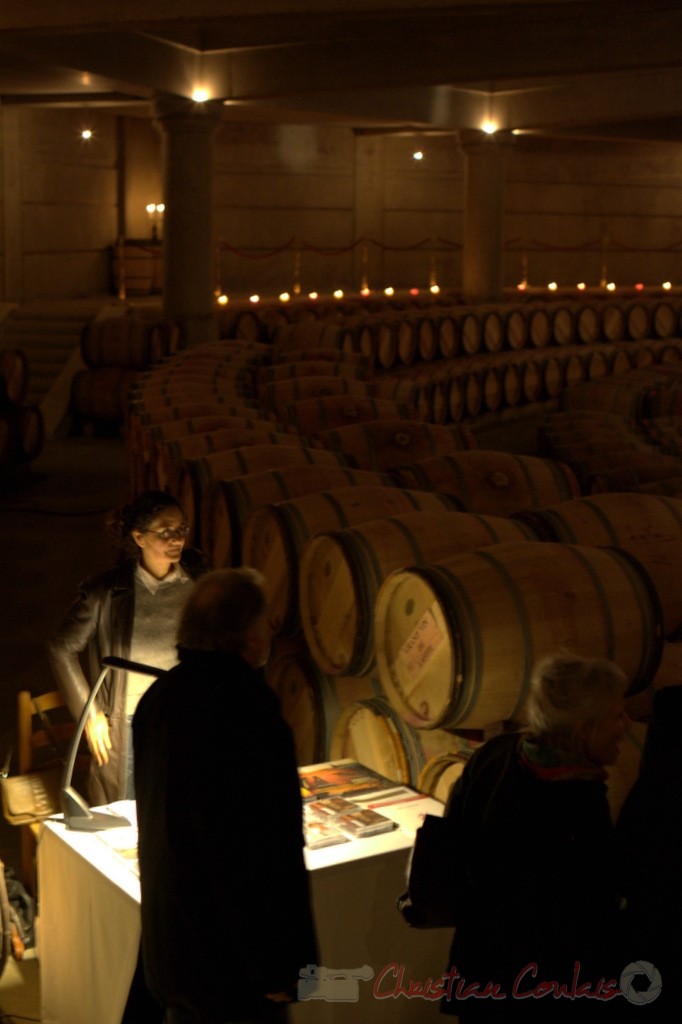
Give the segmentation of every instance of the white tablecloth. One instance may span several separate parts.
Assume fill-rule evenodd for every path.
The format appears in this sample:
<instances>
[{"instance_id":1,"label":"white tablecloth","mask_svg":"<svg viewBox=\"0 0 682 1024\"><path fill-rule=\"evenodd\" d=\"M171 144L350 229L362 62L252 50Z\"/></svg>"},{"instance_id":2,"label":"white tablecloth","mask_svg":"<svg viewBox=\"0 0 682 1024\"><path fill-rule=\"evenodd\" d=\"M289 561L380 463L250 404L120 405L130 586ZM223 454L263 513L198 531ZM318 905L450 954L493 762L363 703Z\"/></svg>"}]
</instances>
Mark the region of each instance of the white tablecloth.
<instances>
[{"instance_id":1,"label":"white tablecloth","mask_svg":"<svg viewBox=\"0 0 682 1024\"><path fill-rule=\"evenodd\" d=\"M447 963L450 930L416 931L406 927L395 908L395 899L404 887L406 858L423 813L442 813L441 803L409 793L400 803L392 803L388 796L370 802L401 826L389 833L305 853L309 870L321 960L315 971L323 980L314 993L304 982L301 991L312 995L291 1008L292 1024L441 1024L436 1001L402 994L410 981L421 982L440 975ZM41 975L42 1018L45 1024L119 1024L137 956L139 937L139 879L128 863L108 848L100 835L68 831L61 822L47 822L37 850L40 894L38 945ZM134 804L116 804L117 809L134 817Z\"/></svg>"}]
</instances>

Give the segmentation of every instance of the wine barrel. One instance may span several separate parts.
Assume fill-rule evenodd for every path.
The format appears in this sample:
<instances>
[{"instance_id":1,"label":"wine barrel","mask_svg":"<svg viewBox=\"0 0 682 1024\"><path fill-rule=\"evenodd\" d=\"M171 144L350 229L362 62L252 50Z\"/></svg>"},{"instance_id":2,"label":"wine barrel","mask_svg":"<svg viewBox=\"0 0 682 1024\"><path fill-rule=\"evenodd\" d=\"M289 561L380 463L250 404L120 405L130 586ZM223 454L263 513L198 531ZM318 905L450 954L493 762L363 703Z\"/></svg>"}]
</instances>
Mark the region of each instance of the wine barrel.
<instances>
[{"instance_id":1,"label":"wine barrel","mask_svg":"<svg viewBox=\"0 0 682 1024\"><path fill-rule=\"evenodd\" d=\"M460 338L458 320L450 313L436 319L438 346L438 354L440 358L446 360L451 359L457 355L459 348L459 340Z\"/></svg>"},{"instance_id":2,"label":"wine barrel","mask_svg":"<svg viewBox=\"0 0 682 1024\"><path fill-rule=\"evenodd\" d=\"M350 461L340 453L308 448L301 445L287 446L268 444L256 444L250 446L219 451L198 458L182 460L177 467L174 492L177 496L193 530L187 542L202 547L204 543L202 537L202 499L209 485L216 479L230 479L267 469L273 469L289 465L345 466Z\"/></svg>"},{"instance_id":3,"label":"wine barrel","mask_svg":"<svg viewBox=\"0 0 682 1024\"><path fill-rule=\"evenodd\" d=\"M416 459L438 454L476 448L476 442L472 433L464 427L433 426L426 423L387 419L356 424L330 431L324 431L316 434L316 441L324 448L340 451L352 456L358 468L375 470L381 472L405 461L406 457Z\"/></svg>"},{"instance_id":4,"label":"wine barrel","mask_svg":"<svg viewBox=\"0 0 682 1024\"><path fill-rule=\"evenodd\" d=\"M28 387L29 373L27 359L23 350L12 348L0 349L0 407L8 404L19 404L24 401Z\"/></svg>"},{"instance_id":5,"label":"wine barrel","mask_svg":"<svg viewBox=\"0 0 682 1024\"><path fill-rule=\"evenodd\" d=\"M600 340L601 332L601 321L599 311L595 306L589 305L584 305L579 309L576 319L576 332L578 341L584 344L594 344Z\"/></svg>"},{"instance_id":6,"label":"wine barrel","mask_svg":"<svg viewBox=\"0 0 682 1024\"><path fill-rule=\"evenodd\" d=\"M125 417L128 397L136 376L136 371L125 367L99 367L92 369L83 369L76 372L71 382L70 405L71 411L84 419L100 421L107 423L122 423Z\"/></svg>"},{"instance_id":7,"label":"wine barrel","mask_svg":"<svg viewBox=\"0 0 682 1024\"><path fill-rule=\"evenodd\" d=\"M225 374L212 371L206 373L202 370L191 370L165 375L159 374L145 381L137 380L134 397L147 401L157 397L164 397L182 400L190 397L201 398L213 394L224 396L228 394L255 405L256 394L251 378L251 370L241 367L236 369L230 368Z\"/></svg>"},{"instance_id":8,"label":"wine barrel","mask_svg":"<svg viewBox=\"0 0 682 1024\"><path fill-rule=\"evenodd\" d=\"M425 762L437 753L457 747L458 741L453 735L443 730L419 731L409 725L382 695L357 701L346 707L339 716L333 730L330 748L331 760L348 759L359 762L397 783L416 787Z\"/></svg>"},{"instance_id":9,"label":"wine barrel","mask_svg":"<svg viewBox=\"0 0 682 1024\"><path fill-rule=\"evenodd\" d=\"M372 373L372 363L362 353L343 350L321 348L280 351L273 352L272 366L281 365L295 364L299 361L312 361L328 363L335 365L345 365L365 369L368 373Z\"/></svg>"},{"instance_id":10,"label":"wine barrel","mask_svg":"<svg viewBox=\"0 0 682 1024\"><path fill-rule=\"evenodd\" d=\"M301 400L320 398L335 395L343 395L349 398L371 398L374 392L372 383L364 381L352 380L342 376L337 376L321 375L272 381L263 386L262 393L262 403L280 419L284 417L289 406Z\"/></svg>"},{"instance_id":11,"label":"wine barrel","mask_svg":"<svg viewBox=\"0 0 682 1024\"><path fill-rule=\"evenodd\" d=\"M372 375L368 368L347 363L307 359L302 359L295 362L279 362L273 365L262 366L255 372L256 392L265 399L264 391L268 384L273 382L295 378L316 376L343 377L352 380L370 380Z\"/></svg>"},{"instance_id":12,"label":"wine barrel","mask_svg":"<svg viewBox=\"0 0 682 1024\"><path fill-rule=\"evenodd\" d=\"M419 319L417 323L417 350L416 357L423 362L431 362L438 354L439 349L438 344L438 330L437 323L433 315L428 315Z\"/></svg>"},{"instance_id":13,"label":"wine barrel","mask_svg":"<svg viewBox=\"0 0 682 1024\"><path fill-rule=\"evenodd\" d=\"M333 732L340 715L346 707L358 701L381 696L381 688L377 676L357 678L333 678L322 673L309 656L304 643L286 642L275 642L272 654L265 669L266 681L278 696L282 714L292 730L298 765L308 765L330 760Z\"/></svg>"},{"instance_id":14,"label":"wine barrel","mask_svg":"<svg viewBox=\"0 0 682 1024\"><path fill-rule=\"evenodd\" d=\"M258 505L286 501L300 496L352 485L391 487L394 483L388 475L346 468L340 465L333 466L296 466L284 465L278 468L232 478L215 480L208 488L203 500L202 537L202 547L215 568L239 565L242 560L242 536L243 526L250 511Z\"/></svg>"},{"instance_id":15,"label":"wine barrel","mask_svg":"<svg viewBox=\"0 0 682 1024\"><path fill-rule=\"evenodd\" d=\"M127 367L138 370L146 370L152 362L152 341L153 333L150 324L131 316L119 315L110 317L93 319L84 328L81 334L80 350L84 363L89 367L112 366Z\"/></svg>"},{"instance_id":16,"label":"wine barrel","mask_svg":"<svg viewBox=\"0 0 682 1024\"><path fill-rule=\"evenodd\" d=\"M606 340L612 343L622 341L626 334L626 321L625 312L622 306L615 303L606 303L602 310L602 332Z\"/></svg>"},{"instance_id":17,"label":"wine barrel","mask_svg":"<svg viewBox=\"0 0 682 1024\"><path fill-rule=\"evenodd\" d=\"M665 496L614 492L579 498L541 509L518 513L512 517L523 522L541 539L570 544L616 547L627 551L641 563L649 575L661 605L664 636L669 636L682 626L682 593L678 584L682 574L682 500Z\"/></svg>"},{"instance_id":18,"label":"wine barrel","mask_svg":"<svg viewBox=\"0 0 682 1024\"><path fill-rule=\"evenodd\" d=\"M434 457L394 468L390 472L399 485L415 489L432 489L451 494L458 498L468 512L505 516L526 508L537 508L581 495L578 481L570 467L558 461L504 452L481 450L470 450Z\"/></svg>"},{"instance_id":19,"label":"wine barrel","mask_svg":"<svg viewBox=\"0 0 682 1024\"><path fill-rule=\"evenodd\" d=\"M663 339L672 337L677 335L678 331L678 326L679 312L672 303L662 301L655 304L652 311L651 323L655 337Z\"/></svg>"},{"instance_id":20,"label":"wine barrel","mask_svg":"<svg viewBox=\"0 0 682 1024\"><path fill-rule=\"evenodd\" d=\"M215 403L211 401L194 403L146 407L127 401L125 420L127 449L136 474L132 481L134 493L146 487L147 471L156 431L169 430L169 438L183 435L195 429L216 429L220 427L248 428L252 425L265 425L272 430L284 429L269 421L260 418L257 409L233 408L222 402ZM159 434L159 439L163 439L163 434Z\"/></svg>"},{"instance_id":21,"label":"wine barrel","mask_svg":"<svg viewBox=\"0 0 682 1024\"><path fill-rule=\"evenodd\" d=\"M551 317L552 331L552 339L555 344L561 346L571 345L574 341L576 332L575 315L574 309L568 306L559 306L553 312Z\"/></svg>"},{"instance_id":22,"label":"wine barrel","mask_svg":"<svg viewBox=\"0 0 682 1024\"><path fill-rule=\"evenodd\" d=\"M343 529L381 517L417 510L457 510L459 506L455 498L430 491L411 491L403 488L353 485L305 495L276 504L272 503L260 505L249 513L243 525L242 536L242 561L257 568L264 574L270 621L278 634L290 635L300 629L299 598L299 568L303 547L310 538L324 531Z\"/></svg>"},{"instance_id":23,"label":"wine barrel","mask_svg":"<svg viewBox=\"0 0 682 1024\"><path fill-rule=\"evenodd\" d=\"M528 335L532 346L536 348L545 348L552 342L552 326L550 312L545 306L539 306L532 309L529 315L528 322Z\"/></svg>"},{"instance_id":24,"label":"wine barrel","mask_svg":"<svg viewBox=\"0 0 682 1024\"><path fill-rule=\"evenodd\" d=\"M510 310L506 322L506 340L508 348L512 350L521 350L525 348L528 342L529 332L528 316L525 308L521 307Z\"/></svg>"},{"instance_id":25,"label":"wine barrel","mask_svg":"<svg viewBox=\"0 0 682 1024\"><path fill-rule=\"evenodd\" d=\"M255 445L269 445L300 446L305 444L305 440L295 435L273 429L273 424L261 423L245 429L235 428L222 428L187 435L165 442L156 442L151 453L149 469L150 486L174 492L176 484L175 476L177 468L183 460L195 458L221 451Z\"/></svg>"},{"instance_id":26,"label":"wine barrel","mask_svg":"<svg viewBox=\"0 0 682 1024\"><path fill-rule=\"evenodd\" d=\"M527 541L493 545L433 564L398 570L384 581L375 603L376 651L379 677L388 699L415 727L484 728L495 722L521 719L534 664L538 659L565 647L586 656L605 657L615 661L624 671L633 693L645 687L655 674L662 653L661 609L652 583L642 566L623 550Z\"/></svg>"},{"instance_id":27,"label":"wine barrel","mask_svg":"<svg viewBox=\"0 0 682 1024\"><path fill-rule=\"evenodd\" d=\"M633 302L627 307L626 316L627 331L630 338L634 340L641 340L651 337L652 330L651 325L651 312L646 303L640 302Z\"/></svg>"},{"instance_id":28,"label":"wine barrel","mask_svg":"<svg viewBox=\"0 0 682 1024\"><path fill-rule=\"evenodd\" d=\"M290 429L307 436L314 436L318 431L334 429L356 423L388 418L393 419L417 419L417 411L413 404L378 398L361 398L344 395L330 395L325 397L301 400L288 406L280 421L289 425Z\"/></svg>"},{"instance_id":29,"label":"wine barrel","mask_svg":"<svg viewBox=\"0 0 682 1024\"><path fill-rule=\"evenodd\" d=\"M451 749L442 752L434 755L425 761L419 775L416 789L446 804L452 787L460 776L470 756L480 744L459 737L454 733L448 733L452 738ZM432 730L421 730L420 735L424 735Z\"/></svg>"},{"instance_id":30,"label":"wine barrel","mask_svg":"<svg viewBox=\"0 0 682 1024\"><path fill-rule=\"evenodd\" d=\"M644 687L654 675L662 647L662 629L657 599L644 568L623 550L526 542L495 545L434 564L395 571L384 583L377 597L375 617L379 679L392 705L416 727L484 727L497 721L521 719L532 667L537 659L561 647L611 659L624 670L634 692Z\"/></svg>"},{"instance_id":31,"label":"wine barrel","mask_svg":"<svg viewBox=\"0 0 682 1024\"><path fill-rule=\"evenodd\" d=\"M12 404L0 409L0 466L16 465L32 461L42 452L45 434L43 417L39 406L31 403L18 405Z\"/></svg>"},{"instance_id":32,"label":"wine barrel","mask_svg":"<svg viewBox=\"0 0 682 1024\"><path fill-rule=\"evenodd\" d=\"M218 331L220 339L253 342L263 342L265 338L264 326L259 313L254 308L244 309L231 308L220 310L218 318Z\"/></svg>"},{"instance_id":33,"label":"wine barrel","mask_svg":"<svg viewBox=\"0 0 682 1024\"><path fill-rule=\"evenodd\" d=\"M677 457L661 454L652 445L642 449L628 449L618 453L612 452L603 454L572 456L570 465L580 483L583 494L597 494L605 492L627 491L636 486L658 480L663 480L680 474L682 464Z\"/></svg>"},{"instance_id":34,"label":"wine barrel","mask_svg":"<svg viewBox=\"0 0 682 1024\"><path fill-rule=\"evenodd\" d=\"M469 310L458 315L459 337L462 351L468 355L474 355L480 352L482 344L482 326L479 311Z\"/></svg>"},{"instance_id":35,"label":"wine barrel","mask_svg":"<svg viewBox=\"0 0 682 1024\"><path fill-rule=\"evenodd\" d=\"M375 664L374 603L379 587L391 572L407 564L425 564L465 551L506 541L535 539L530 529L507 518L477 515L455 511L423 511L402 513L362 523L348 529L319 533L307 542L302 552L299 579L299 595L301 623L311 655L321 669L328 674L365 674Z\"/></svg>"},{"instance_id":36,"label":"wine barrel","mask_svg":"<svg viewBox=\"0 0 682 1024\"><path fill-rule=\"evenodd\" d=\"M267 420L225 415L217 413L186 417L182 419L163 420L158 423L144 423L136 416L129 416L127 424L127 448L135 467L135 484L133 488L134 493L157 485L150 482L157 477L152 465L156 459L156 446L163 446L169 442L191 435L223 429L254 430L272 432L283 432L283 428Z\"/></svg>"}]
</instances>

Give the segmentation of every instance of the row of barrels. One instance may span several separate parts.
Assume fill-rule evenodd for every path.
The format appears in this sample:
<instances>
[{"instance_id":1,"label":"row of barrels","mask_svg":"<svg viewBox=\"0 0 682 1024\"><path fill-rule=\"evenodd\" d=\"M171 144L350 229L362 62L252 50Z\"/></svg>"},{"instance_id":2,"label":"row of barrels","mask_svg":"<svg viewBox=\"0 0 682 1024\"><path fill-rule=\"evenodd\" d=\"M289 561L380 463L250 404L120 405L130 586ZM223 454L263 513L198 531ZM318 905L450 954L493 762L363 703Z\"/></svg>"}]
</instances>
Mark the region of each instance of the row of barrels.
<instances>
[{"instance_id":1,"label":"row of barrels","mask_svg":"<svg viewBox=\"0 0 682 1024\"><path fill-rule=\"evenodd\" d=\"M22 349L6 348L0 350L0 467L5 468L25 465L39 456L43 449L44 441L44 420L39 406L25 401L29 380L29 367L26 355Z\"/></svg>"},{"instance_id":2,"label":"row of barrels","mask_svg":"<svg viewBox=\"0 0 682 1024\"><path fill-rule=\"evenodd\" d=\"M467 306L456 302L434 304L430 306L406 305L402 308L357 306L343 309L334 306L318 309L313 305L300 308L296 318L287 319L283 308L243 309L222 310L219 314L220 337L269 342L281 350L320 347L340 348L361 353L382 369L391 369L461 356L545 348L674 338L680 336L682 303L674 299L641 300L636 301L548 302Z\"/></svg>"},{"instance_id":3,"label":"row of barrels","mask_svg":"<svg viewBox=\"0 0 682 1024\"><path fill-rule=\"evenodd\" d=\"M653 363L664 365L678 363L682 358L682 339L670 339L666 341L645 341L614 344L572 345L565 348L501 353L445 359L396 371L377 370L372 381L368 371L341 367L339 379L332 381L322 376L288 383L273 380L260 394L261 402L277 414L296 417L302 429L307 429L301 417L300 402L323 394L344 393L355 398L373 397L379 400L390 400L414 407L416 415L423 421L439 424L469 420L505 409L559 398L565 390L582 382L620 374Z\"/></svg>"},{"instance_id":4,"label":"row of barrels","mask_svg":"<svg viewBox=\"0 0 682 1024\"><path fill-rule=\"evenodd\" d=\"M122 308L111 315L95 317L84 326L80 340L80 352L84 366L76 371L71 382L69 401L69 412L77 432L87 427L118 430L123 425L128 407L128 396L136 381L138 374L174 355L179 350L180 338L178 326L155 310Z\"/></svg>"},{"instance_id":5,"label":"row of barrels","mask_svg":"<svg viewBox=\"0 0 682 1024\"><path fill-rule=\"evenodd\" d=\"M520 666L560 632L566 643L594 648L626 662L635 687L655 672L663 631L654 586L624 553L606 557L557 542L557 557L526 523L509 517L578 497L580 490L572 473L557 462L467 448L373 471L350 466L347 440L339 451L286 444L246 445L209 455L231 460L233 466L200 490L199 541L216 564L262 564L271 595L273 621L278 625L278 648L302 640L306 657L327 680L336 678L336 705L342 678L357 680L346 692L387 702L405 734L459 733L513 716L523 698ZM216 353L194 351L178 377L179 391L155 371L140 389L130 418L169 412L169 421L181 422L180 409L196 408L200 391L206 397L207 379L220 381L215 390L230 411L286 434L290 425L270 408L263 418L262 397L246 387L237 366L264 369L262 354L245 347L234 353L235 372L216 375ZM462 581L434 569L432 591L422 582L426 565L434 566L458 530L437 525L443 516L469 519L487 536L447 554L447 558L477 557ZM501 631L531 644L523 653L513 651L511 679L504 683L492 652L486 660L482 652L493 640L473 637L471 649L461 643L481 622L490 631L494 619L515 619ZM412 589L398 589L388 623L377 629L379 592L408 565L421 568ZM358 732L358 709L340 706L335 729L325 731L325 742L348 747L348 731ZM474 622L451 623L447 617L458 605L454 595L474 588ZM524 568L530 558L528 603L539 602L546 613L534 629L526 624ZM516 539L492 541L488 518L495 514ZM492 548L522 548L489 574ZM534 589L551 564L557 566L537 599ZM207 362L195 393L191 379L203 355ZM409 455L410 436L402 443L395 434L398 459ZM576 595L585 590L585 621L575 610ZM255 470L254 456L273 460L274 468ZM612 621L611 601L623 609L623 623ZM470 671L460 662L463 651L475 656ZM223 553L210 546L210 534L222 538ZM407 482L417 469L424 474L417 488ZM439 681L433 694L427 677L431 668ZM503 582L521 576L503 597ZM272 383L252 374L256 388ZM414 621L406 610L417 606L421 615ZM435 614L438 596L445 596L442 610ZM177 405L189 386L188 405ZM476 582L486 576L478 601ZM337 456L325 465L317 456ZM301 453L290 462L285 451ZM308 499L317 509L303 511ZM415 704L405 701L415 689ZM594 621L606 623L595 632ZM460 737L445 741L457 746Z\"/></svg>"},{"instance_id":6,"label":"row of barrels","mask_svg":"<svg viewBox=\"0 0 682 1024\"><path fill-rule=\"evenodd\" d=\"M296 349L309 346L334 347L360 352L384 370L456 357L582 345L666 339L680 336L682 303L675 301L642 301L623 304L614 302L592 303L538 303L514 305L466 306L441 307L355 315L340 322L336 318L280 325L271 340L280 349Z\"/></svg>"},{"instance_id":7,"label":"row of barrels","mask_svg":"<svg viewBox=\"0 0 682 1024\"><path fill-rule=\"evenodd\" d=\"M248 516L244 514L250 506L255 515L262 515L263 500L265 495L264 484L265 476L268 480L275 476L279 478L279 491L271 503L276 506L282 506L284 501L291 501L290 493L285 484L284 491L282 485L284 478L282 474L287 471L288 466L276 471L269 470L255 475L260 477L260 485L261 489L254 493L249 490L254 481L252 473L244 472L248 467L246 463L242 461L240 466L241 474L231 479L214 480L208 492L216 495L227 492L222 514L223 518L222 533L223 538L230 534L230 528L225 528L225 523L230 522L233 508L239 507L239 502L235 498L237 493L247 500L241 507L241 521L248 530ZM500 468L500 453L477 453L473 451L467 451L458 454L457 456L445 457L440 456L436 457L442 466L443 458L448 458L452 461L449 467L452 474L457 464L467 457L482 455L488 461L493 461L495 468L487 467L486 477L492 477L496 488L495 499L495 507L500 510L501 506L500 498L509 484L509 478L505 479L505 475ZM309 479L308 486L312 487L312 492L319 501L319 491L324 484L324 478L320 467L305 467ZM243 549L239 554L231 542L225 546L230 550L223 554L228 563L236 564L247 557ZM375 480L372 485L387 488L395 493L395 480L392 478ZM252 533L262 542L263 537L272 537L276 531L271 529L264 532L262 528L253 526ZM440 486L430 487L438 502L442 505L442 496L448 493ZM535 500L536 505L545 506L552 501L545 495L536 495ZM238 391L232 390L229 394L229 398L233 401L238 401L244 397ZM356 479L352 480L345 476L347 490L350 483L350 490L360 485ZM291 480L297 478L300 472L298 467L292 467L289 476ZM328 579L329 568L325 567L318 579L323 581ZM251 450L249 446L240 452L239 459L243 461ZM173 395L168 393L167 381L163 389L165 398L172 399ZM379 530L382 535L385 530L381 528L386 519L385 514L379 521ZM494 713L492 709L486 709L480 713L486 718ZM275 577L271 566L266 571L266 579ZM258 560L254 553L249 553L248 560L252 563ZM534 505L534 500L521 501L522 506ZM359 493L356 493L354 507L359 508ZM285 445L281 445L277 454L281 458ZM301 512L299 507L296 521L300 524L301 518ZM355 629L351 631L353 636L364 631ZM307 650L311 653L311 646L310 641L307 637ZM282 549L291 546L291 542L282 543ZM335 603L335 608L332 618L338 613L339 607ZM426 509L412 509L413 513L427 511ZM342 466L342 472L346 474L352 471ZM291 589L288 585L281 589L282 593ZM376 507L377 498L375 496L371 504ZM352 597L349 602L354 605L358 602ZM328 512L328 519L322 521L321 525L330 521ZM286 608L283 617L283 623L287 615ZM462 494L462 483L460 479L459 487ZM242 545L244 545L244 529L242 535ZM273 449L278 449L278 445L272 445ZM545 462L542 460L535 460L540 464ZM351 528L358 529L357 523ZM329 559L327 558L324 565L327 566ZM315 536L318 528L314 526ZM233 388L233 381L237 378L231 377ZM401 489L405 490L410 489L403 486ZM368 486L370 484L364 481L364 485ZM333 490L338 488L331 487L328 489ZM401 562L404 556L399 556ZM322 589L327 589L326 583ZM457 467L461 473L461 466ZM253 410L253 406L247 408ZM527 471L527 465L523 468ZM337 468L332 472L338 472ZM647 668L651 670L651 664ZM218 500L217 505L221 505ZM323 633L328 632L323 629ZM337 508L339 503L337 499ZM343 664L338 662L334 664Z\"/></svg>"},{"instance_id":8,"label":"row of barrels","mask_svg":"<svg viewBox=\"0 0 682 1024\"><path fill-rule=\"evenodd\" d=\"M452 786L461 774L469 757L493 731L430 729L415 728L399 714L387 698L376 675L357 678L324 675L309 658L304 643L275 642L265 673L268 683L278 695L283 714L290 725L295 739L298 763L304 765L345 758L364 764L397 783L406 784L445 803ZM616 762L609 767L606 781L607 793L612 819L616 820L626 796L637 777L646 734L646 723L635 721L630 726Z\"/></svg>"},{"instance_id":9,"label":"row of barrels","mask_svg":"<svg viewBox=\"0 0 682 1024\"><path fill-rule=\"evenodd\" d=\"M580 409L573 411L559 410L545 417L539 424L539 441L541 453L550 458L560 459L570 466L578 480L583 494L623 490L642 490L654 492L661 486L661 493L666 493L667 483L672 479L678 480L682 474L682 443L674 444L674 434L670 434L665 444L662 429L657 428L658 420L636 421L614 413Z\"/></svg>"},{"instance_id":10,"label":"row of barrels","mask_svg":"<svg viewBox=\"0 0 682 1024\"><path fill-rule=\"evenodd\" d=\"M179 347L180 334L178 325L154 310L122 308L116 314L96 317L89 321L83 329L80 342L81 355L86 366L90 368L107 367L123 367L141 371L176 353Z\"/></svg>"},{"instance_id":11,"label":"row of barrels","mask_svg":"<svg viewBox=\"0 0 682 1024\"><path fill-rule=\"evenodd\" d=\"M303 748L302 759L352 756L392 777L426 789L453 760L461 762L461 738L479 734L499 717L514 720L521 712L531 663L559 637L564 644L625 664L635 690L658 678L662 650L658 595L666 592L680 563L680 509L653 501L629 510L619 494L610 520L603 506L574 502L537 512L540 527L555 534L590 533L595 546L527 540L495 543L489 535L483 547L470 550L453 528L448 556L415 566L415 552L396 552L378 576L374 548L367 554L367 538L381 553L381 539L400 516L368 521L364 526L316 535L305 547L300 569L301 592L314 591L318 615L303 618L306 645L279 640L268 672ZM364 664L352 658L368 651L367 634L375 634L374 661L361 676L346 674ZM680 606L673 601L664 608L667 629L679 629ZM417 532L419 543L428 535L430 513L412 513ZM363 749L363 739L379 730L384 746ZM628 536L617 528L628 511L632 512ZM642 566L644 561L655 568L656 588ZM446 512L456 524L469 518L466 513ZM374 584L374 612L366 595ZM627 548L634 548L642 562L628 557ZM315 574L315 565L325 567L322 577ZM647 538L642 524L654 528ZM514 524L502 521L510 533Z\"/></svg>"}]
</instances>

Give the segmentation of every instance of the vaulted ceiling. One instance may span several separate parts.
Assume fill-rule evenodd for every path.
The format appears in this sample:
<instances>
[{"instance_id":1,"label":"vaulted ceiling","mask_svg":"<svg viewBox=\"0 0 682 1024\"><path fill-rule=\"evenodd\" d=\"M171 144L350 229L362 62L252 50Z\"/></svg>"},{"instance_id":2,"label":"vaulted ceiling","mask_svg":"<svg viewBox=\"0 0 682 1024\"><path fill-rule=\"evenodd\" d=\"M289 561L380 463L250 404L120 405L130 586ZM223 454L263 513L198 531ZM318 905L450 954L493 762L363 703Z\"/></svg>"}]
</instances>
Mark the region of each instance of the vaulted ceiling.
<instances>
[{"instance_id":1,"label":"vaulted ceiling","mask_svg":"<svg viewBox=\"0 0 682 1024\"><path fill-rule=\"evenodd\" d=\"M292 121L326 120L370 131L411 132L452 132L479 127L486 118L501 128L538 135L682 142L682 3L669 0L581 0L439 2L435 0L149 0L34 0L0 4L0 104L103 106L120 112L149 117L156 95L191 96L195 86L206 88L209 98L224 101L225 119Z\"/></svg>"}]
</instances>

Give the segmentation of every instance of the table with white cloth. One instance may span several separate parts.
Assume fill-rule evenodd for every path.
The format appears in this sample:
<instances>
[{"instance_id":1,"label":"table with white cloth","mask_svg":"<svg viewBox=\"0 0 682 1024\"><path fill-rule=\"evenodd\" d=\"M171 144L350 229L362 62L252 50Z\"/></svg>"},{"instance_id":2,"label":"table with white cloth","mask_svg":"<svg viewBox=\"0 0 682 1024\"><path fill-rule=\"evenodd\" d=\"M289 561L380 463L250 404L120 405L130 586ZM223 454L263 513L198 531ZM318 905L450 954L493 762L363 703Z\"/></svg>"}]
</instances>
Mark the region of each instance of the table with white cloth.
<instances>
[{"instance_id":1,"label":"table with white cloth","mask_svg":"<svg viewBox=\"0 0 682 1024\"><path fill-rule=\"evenodd\" d=\"M407 856L424 813L442 814L441 803L404 787L397 793L380 793L364 802L397 823L391 832L305 852L310 877L321 964L311 967L317 982L303 978L299 991L302 1000L291 1008L291 1024L396 1024L426 1024L444 1020L438 1012L438 1000L429 995L446 967L451 929L415 930L403 923L394 902L404 888ZM40 964L42 1021L47 1024L120 1024L137 956L140 931L140 886L135 864L111 846L116 828L105 834L70 831L59 819L46 822L38 848L39 907L38 954ZM135 822L135 802L118 802L112 807Z\"/></svg>"}]
</instances>

